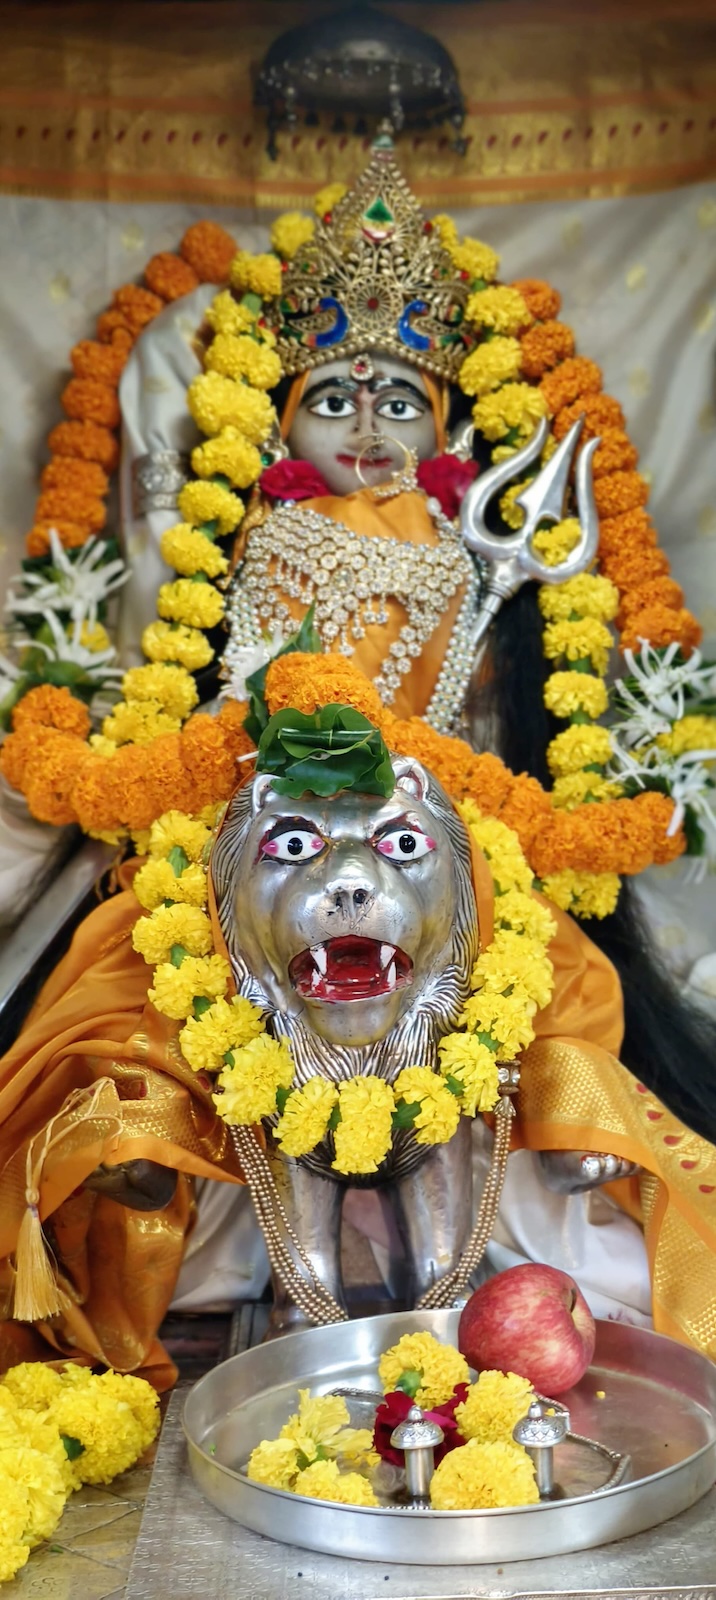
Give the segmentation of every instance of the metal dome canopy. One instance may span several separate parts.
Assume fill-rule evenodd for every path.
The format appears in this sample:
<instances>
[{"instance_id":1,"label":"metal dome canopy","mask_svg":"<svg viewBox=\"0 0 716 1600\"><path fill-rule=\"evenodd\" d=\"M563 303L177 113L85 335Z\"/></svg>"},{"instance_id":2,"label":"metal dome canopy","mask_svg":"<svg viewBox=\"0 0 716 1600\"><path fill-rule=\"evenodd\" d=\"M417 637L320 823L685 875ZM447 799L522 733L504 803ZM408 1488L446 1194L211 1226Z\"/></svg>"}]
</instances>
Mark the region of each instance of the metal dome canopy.
<instances>
[{"instance_id":1,"label":"metal dome canopy","mask_svg":"<svg viewBox=\"0 0 716 1600\"><path fill-rule=\"evenodd\" d=\"M312 119L320 113L334 113L341 129L345 117L356 117L359 131L368 131L367 122L388 118L396 132L407 126L425 127L448 120L454 129L453 147L464 154L465 146L461 133L466 110L455 67L449 52L431 35L361 3L330 17L296 27L282 34L269 49L255 82L254 103L268 110L268 154L277 157L276 131L283 126L295 126L300 111Z\"/></svg>"}]
</instances>

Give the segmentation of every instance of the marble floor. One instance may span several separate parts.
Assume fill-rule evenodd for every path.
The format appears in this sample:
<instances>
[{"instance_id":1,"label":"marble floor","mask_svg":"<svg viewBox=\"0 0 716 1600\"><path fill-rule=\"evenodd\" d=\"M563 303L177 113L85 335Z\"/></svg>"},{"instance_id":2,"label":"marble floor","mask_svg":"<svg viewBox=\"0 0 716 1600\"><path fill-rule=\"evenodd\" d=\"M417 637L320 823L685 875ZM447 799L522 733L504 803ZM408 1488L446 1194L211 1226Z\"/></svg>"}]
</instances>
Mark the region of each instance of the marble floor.
<instances>
[{"instance_id":1,"label":"marble floor","mask_svg":"<svg viewBox=\"0 0 716 1600\"><path fill-rule=\"evenodd\" d=\"M113 1481L111 1488L85 1487L75 1493L67 1505L52 1541L32 1552L28 1562L13 1580L2 1585L3 1600L81 1600L122 1600L151 1475L151 1460Z\"/></svg>"}]
</instances>

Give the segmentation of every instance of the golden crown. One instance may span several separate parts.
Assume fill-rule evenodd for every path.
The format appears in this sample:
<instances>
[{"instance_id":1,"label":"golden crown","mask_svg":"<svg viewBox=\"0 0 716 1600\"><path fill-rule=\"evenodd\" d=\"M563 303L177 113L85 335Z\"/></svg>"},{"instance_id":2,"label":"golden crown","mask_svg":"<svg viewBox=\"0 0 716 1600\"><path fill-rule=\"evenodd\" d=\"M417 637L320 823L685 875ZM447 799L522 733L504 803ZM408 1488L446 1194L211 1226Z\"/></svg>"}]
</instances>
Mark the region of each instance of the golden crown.
<instances>
[{"instance_id":1,"label":"golden crown","mask_svg":"<svg viewBox=\"0 0 716 1600\"><path fill-rule=\"evenodd\" d=\"M340 357L379 348L440 377L454 378L477 337L463 315L470 290L469 275L458 271L436 228L428 221L395 163L392 142L387 135L378 135L368 168L332 211L317 222L313 237L301 246L284 268L283 293L264 310L276 336L278 352L285 374L296 374Z\"/></svg>"}]
</instances>

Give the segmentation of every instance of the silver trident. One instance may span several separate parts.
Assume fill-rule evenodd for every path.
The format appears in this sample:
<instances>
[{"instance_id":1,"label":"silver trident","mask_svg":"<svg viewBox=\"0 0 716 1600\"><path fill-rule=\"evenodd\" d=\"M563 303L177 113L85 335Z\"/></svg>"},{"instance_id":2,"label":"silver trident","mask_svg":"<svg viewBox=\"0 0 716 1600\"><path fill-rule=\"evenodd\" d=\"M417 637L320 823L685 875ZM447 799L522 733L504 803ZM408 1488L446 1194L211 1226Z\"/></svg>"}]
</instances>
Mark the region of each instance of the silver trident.
<instances>
[{"instance_id":1,"label":"silver trident","mask_svg":"<svg viewBox=\"0 0 716 1600\"><path fill-rule=\"evenodd\" d=\"M593 438L585 445L577 461L575 477L580 538L574 550L557 566L548 566L533 549L533 538L544 521L555 523L562 520L570 468L584 421L579 417L538 475L514 500L525 512L525 520L519 532L503 536L489 532L486 522L487 507L495 495L540 455L549 433L548 421L543 417L529 442L503 463L498 464L476 479L463 498L460 514L461 535L468 549L488 564L487 587L473 637L474 646L480 642L504 601L514 595L527 579L558 585L589 567L597 553L599 530L592 481L592 458L601 440Z\"/></svg>"}]
</instances>

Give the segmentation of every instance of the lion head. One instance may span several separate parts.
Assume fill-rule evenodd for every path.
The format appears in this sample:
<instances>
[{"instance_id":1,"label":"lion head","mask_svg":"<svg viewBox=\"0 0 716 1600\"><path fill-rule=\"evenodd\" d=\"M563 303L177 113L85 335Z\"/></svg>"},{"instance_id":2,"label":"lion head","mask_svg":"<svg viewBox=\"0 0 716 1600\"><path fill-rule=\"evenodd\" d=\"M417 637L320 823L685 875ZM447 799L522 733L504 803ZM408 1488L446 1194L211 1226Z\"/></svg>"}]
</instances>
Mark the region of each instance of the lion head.
<instances>
[{"instance_id":1,"label":"lion head","mask_svg":"<svg viewBox=\"0 0 716 1600\"><path fill-rule=\"evenodd\" d=\"M299 1082L318 1072L335 1080L367 1071L392 1079L407 1064L434 1064L438 1039L456 1024L467 994L478 941L476 908L466 831L441 786L415 761L393 757L396 786L390 798L344 790L324 800L308 794L296 801L276 793L267 775L236 792L213 851L210 868L218 915L239 990L265 1009L272 1032L290 1039Z\"/></svg>"}]
</instances>

